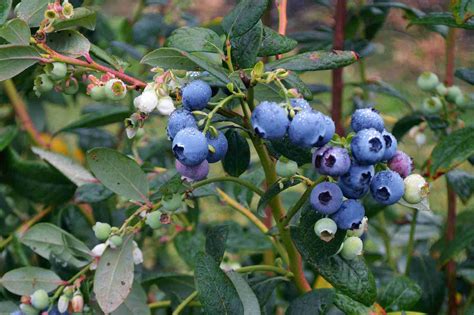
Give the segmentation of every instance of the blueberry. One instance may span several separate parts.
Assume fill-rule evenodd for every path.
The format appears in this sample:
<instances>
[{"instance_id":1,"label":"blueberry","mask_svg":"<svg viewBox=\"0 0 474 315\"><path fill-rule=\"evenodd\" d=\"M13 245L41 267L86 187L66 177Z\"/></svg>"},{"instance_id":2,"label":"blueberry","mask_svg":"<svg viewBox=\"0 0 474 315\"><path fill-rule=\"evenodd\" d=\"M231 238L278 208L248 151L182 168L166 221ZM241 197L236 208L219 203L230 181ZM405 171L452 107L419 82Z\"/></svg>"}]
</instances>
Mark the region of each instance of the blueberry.
<instances>
[{"instance_id":1,"label":"blueberry","mask_svg":"<svg viewBox=\"0 0 474 315\"><path fill-rule=\"evenodd\" d=\"M70 313L66 310L65 312L60 312L60 309L59 311L58 306L54 305L48 313L48 315L67 315Z\"/></svg>"},{"instance_id":2,"label":"blueberry","mask_svg":"<svg viewBox=\"0 0 474 315\"><path fill-rule=\"evenodd\" d=\"M423 100L422 107L424 113L429 114L435 114L439 112L442 108L443 105L441 99L438 97L432 96L434 97L430 97Z\"/></svg>"},{"instance_id":3,"label":"blueberry","mask_svg":"<svg viewBox=\"0 0 474 315\"><path fill-rule=\"evenodd\" d=\"M374 164L381 161L383 158L385 150L385 142L381 134L376 130L372 128L368 129L364 129L358 132L357 133L352 140L351 145L352 154L359 164L365 165Z\"/></svg>"},{"instance_id":4,"label":"blueberry","mask_svg":"<svg viewBox=\"0 0 474 315\"><path fill-rule=\"evenodd\" d=\"M337 226L335 222L332 219L328 218L322 218L317 221L314 226L314 230L317 236L324 241L328 242L333 239L337 231Z\"/></svg>"},{"instance_id":5,"label":"blueberry","mask_svg":"<svg viewBox=\"0 0 474 315\"><path fill-rule=\"evenodd\" d=\"M193 128L185 128L178 132L175 137L172 144L172 149L175 156L180 162L188 166L194 166L198 165L203 162L206 158L208 154L208 146L206 137L197 129Z\"/></svg>"},{"instance_id":6,"label":"blueberry","mask_svg":"<svg viewBox=\"0 0 474 315\"><path fill-rule=\"evenodd\" d=\"M305 99L301 98L292 98L291 100L290 98L290 103L292 107L292 108L301 110L302 111L311 111L312 109L308 102Z\"/></svg>"},{"instance_id":7,"label":"blueberry","mask_svg":"<svg viewBox=\"0 0 474 315\"><path fill-rule=\"evenodd\" d=\"M290 177L296 174L298 170L298 165L295 161L289 160L285 158L280 157L276 164L276 171L278 176L285 177Z\"/></svg>"},{"instance_id":8,"label":"blueberry","mask_svg":"<svg viewBox=\"0 0 474 315\"><path fill-rule=\"evenodd\" d=\"M403 178L407 177L412 171L413 169L413 162L410 156L409 156L405 153L402 151L398 150L393 157L389 161L387 165L391 170L396 172Z\"/></svg>"},{"instance_id":9,"label":"blueberry","mask_svg":"<svg viewBox=\"0 0 474 315\"><path fill-rule=\"evenodd\" d=\"M457 98L463 94L461 89L457 86L454 85L447 88L447 90L446 99L450 102L455 102L456 98Z\"/></svg>"},{"instance_id":10,"label":"blueberry","mask_svg":"<svg viewBox=\"0 0 474 315\"><path fill-rule=\"evenodd\" d=\"M382 136L384 141L385 152L384 150L383 160L386 161L391 159L395 154L397 150L397 140L392 134L385 130L382 132Z\"/></svg>"},{"instance_id":11,"label":"blueberry","mask_svg":"<svg viewBox=\"0 0 474 315\"><path fill-rule=\"evenodd\" d=\"M289 123L288 115L287 110L281 107L277 103L264 101L257 106L253 112L251 118L251 122L254 129L257 135L265 139L274 140L283 138L287 131Z\"/></svg>"},{"instance_id":12,"label":"blueberry","mask_svg":"<svg viewBox=\"0 0 474 315\"><path fill-rule=\"evenodd\" d=\"M201 180L206 178L209 172L209 164L207 160L205 160L201 163L195 166L187 166L181 163L180 161L176 160L175 165L178 173L182 176L192 181L196 181Z\"/></svg>"},{"instance_id":13,"label":"blueberry","mask_svg":"<svg viewBox=\"0 0 474 315\"><path fill-rule=\"evenodd\" d=\"M319 140L316 144L317 148L325 145L330 142L335 133L335 125L333 121L329 116L323 115L323 124L325 128L325 132L323 138Z\"/></svg>"},{"instance_id":14,"label":"blueberry","mask_svg":"<svg viewBox=\"0 0 474 315\"><path fill-rule=\"evenodd\" d=\"M31 301L31 305L37 310L42 310L48 307L49 305L49 298L48 294L45 290L41 289L37 289L30 297Z\"/></svg>"},{"instance_id":15,"label":"blueberry","mask_svg":"<svg viewBox=\"0 0 474 315\"><path fill-rule=\"evenodd\" d=\"M223 159L225 156L227 152L228 148L228 143L227 139L222 132L218 132L217 136L213 136L210 132L207 132L206 136L208 144L212 146L213 147L215 152L211 152L210 149L207 156L207 161L210 163L214 163L219 161Z\"/></svg>"},{"instance_id":16,"label":"blueberry","mask_svg":"<svg viewBox=\"0 0 474 315\"><path fill-rule=\"evenodd\" d=\"M340 176L344 174L349 170L351 163L350 157L348 152L345 148L335 147L324 147L314 151L312 161L314 166L319 173L323 175L336 176Z\"/></svg>"},{"instance_id":17,"label":"blueberry","mask_svg":"<svg viewBox=\"0 0 474 315\"><path fill-rule=\"evenodd\" d=\"M363 244L362 240L358 237L354 236L349 236L343 243L343 245L341 253L340 253L343 258L347 260L354 260L357 256L362 255L363 245Z\"/></svg>"},{"instance_id":18,"label":"blueberry","mask_svg":"<svg viewBox=\"0 0 474 315\"><path fill-rule=\"evenodd\" d=\"M421 89L425 91L430 91L436 88L439 83L439 80L436 74L427 71L425 72L424 72L419 76L417 80L417 84L420 88Z\"/></svg>"},{"instance_id":19,"label":"blueberry","mask_svg":"<svg viewBox=\"0 0 474 315\"><path fill-rule=\"evenodd\" d=\"M314 187L311 193L310 198L310 202L313 208L322 214L326 215L330 215L334 213L339 209L341 205L343 200L343 196L340 188L336 184L328 182L322 182Z\"/></svg>"},{"instance_id":20,"label":"blueberry","mask_svg":"<svg viewBox=\"0 0 474 315\"><path fill-rule=\"evenodd\" d=\"M179 131L185 128L193 128L197 129L198 127L195 119L193 115L190 111L183 109L178 109L173 111L169 117L168 121L167 130L168 138L173 139Z\"/></svg>"},{"instance_id":21,"label":"blueberry","mask_svg":"<svg viewBox=\"0 0 474 315\"><path fill-rule=\"evenodd\" d=\"M120 247L123 243L123 238L121 236L117 235L112 235L109 240L111 248L115 248Z\"/></svg>"},{"instance_id":22,"label":"blueberry","mask_svg":"<svg viewBox=\"0 0 474 315\"><path fill-rule=\"evenodd\" d=\"M201 80L194 80L185 86L182 91L182 99L183 105L186 109L191 110L201 110L205 108L210 100L212 95L212 90L210 86L205 82Z\"/></svg>"},{"instance_id":23,"label":"blueberry","mask_svg":"<svg viewBox=\"0 0 474 315\"><path fill-rule=\"evenodd\" d=\"M420 203L423 199L427 197L429 193L429 186L425 179L421 175L417 174L411 174L404 179L404 192L403 199L409 203L414 204Z\"/></svg>"},{"instance_id":24,"label":"blueberry","mask_svg":"<svg viewBox=\"0 0 474 315\"><path fill-rule=\"evenodd\" d=\"M47 64L45 67L45 72L54 80L61 80L65 78L67 74L67 65L63 63L55 62L53 63Z\"/></svg>"},{"instance_id":25,"label":"blueberry","mask_svg":"<svg viewBox=\"0 0 474 315\"><path fill-rule=\"evenodd\" d=\"M314 111L301 111L295 115L289 126L288 131L289 138L292 143L299 146L304 147L311 147L316 145L320 141L324 138L325 132L324 118L322 114L318 112Z\"/></svg>"},{"instance_id":26,"label":"blueberry","mask_svg":"<svg viewBox=\"0 0 474 315\"><path fill-rule=\"evenodd\" d=\"M342 191L343 195L347 198L354 199L358 199L363 197L367 193L369 189L369 185L371 180L374 175L374 168L372 165L366 166L357 164L353 162L348 172L341 176L339 180L338 184Z\"/></svg>"},{"instance_id":27,"label":"blueberry","mask_svg":"<svg viewBox=\"0 0 474 315\"><path fill-rule=\"evenodd\" d=\"M111 231L111 227L108 223L96 222L94 226L93 225L93 230L97 239L101 241L103 241L107 240L110 235Z\"/></svg>"},{"instance_id":28,"label":"blueberry","mask_svg":"<svg viewBox=\"0 0 474 315\"><path fill-rule=\"evenodd\" d=\"M384 131L384 122L382 118L379 114L378 111L373 108L364 108L362 109L357 109L353 114L351 120L351 128L356 132L366 129L372 128L380 132Z\"/></svg>"},{"instance_id":29,"label":"blueberry","mask_svg":"<svg viewBox=\"0 0 474 315\"><path fill-rule=\"evenodd\" d=\"M365 214L365 210L361 203L356 200L352 199L348 199L343 202L339 210L334 214L331 217L336 223L339 229L347 230L354 229L358 228L361 223L363 219Z\"/></svg>"},{"instance_id":30,"label":"blueberry","mask_svg":"<svg viewBox=\"0 0 474 315\"><path fill-rule=\"evenodd\" d=\"M403 180L398 173L388 170L386 171L382 171L377 173L372 180L370 185L370 189L372 197L378 202L385 205L390 205L395 203L403 196L404 192L404 184Z\"/></svg>"},{"instance_id":31,"label":"blueberry","mask_svg":"<svg viewBox=\"0 0 474 315\"><path fill-rule=\"evenodd\" d=\"M162 215L160 211L154 211L152 212L147 214L145 223L153 229L158 229L161 225L161 215Z\"/></svg>"}]
</instances>

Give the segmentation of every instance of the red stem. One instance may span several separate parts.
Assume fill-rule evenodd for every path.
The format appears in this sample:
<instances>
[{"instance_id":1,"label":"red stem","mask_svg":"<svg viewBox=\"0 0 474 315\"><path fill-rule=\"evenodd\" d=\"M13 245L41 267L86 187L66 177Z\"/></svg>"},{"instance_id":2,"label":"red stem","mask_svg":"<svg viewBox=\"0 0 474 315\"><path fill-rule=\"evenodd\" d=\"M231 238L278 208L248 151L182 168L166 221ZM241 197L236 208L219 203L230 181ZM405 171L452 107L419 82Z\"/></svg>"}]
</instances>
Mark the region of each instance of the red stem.
<instances>
[{"instance_id":1,"label":"red stem","mask_svg":"<svg viewBox=\"0 0 474 315\"><path fill-rule=\"evenodd\" d=\"M336 132L343 137L344 133L344 129L342 119L342 110L343 84L343 68L339 68L332 71L332 100L331 115L336 127ZM342 50L344 47L344 29L346 13L346 0L337 0L335 16L335 28L333 44L333 50Z\"/></svg>"}]
</instances>

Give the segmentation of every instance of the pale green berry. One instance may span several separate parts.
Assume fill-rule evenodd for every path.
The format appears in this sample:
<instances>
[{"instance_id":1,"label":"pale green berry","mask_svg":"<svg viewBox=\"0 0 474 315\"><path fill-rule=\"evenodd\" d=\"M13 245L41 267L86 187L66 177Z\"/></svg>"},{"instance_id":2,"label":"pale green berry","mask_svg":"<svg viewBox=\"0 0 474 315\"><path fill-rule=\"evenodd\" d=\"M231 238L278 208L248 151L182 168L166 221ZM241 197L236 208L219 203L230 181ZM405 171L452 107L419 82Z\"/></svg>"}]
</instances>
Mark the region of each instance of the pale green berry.
<instances>
[{"instance_id":1,"label":"pale green berry","mask_svg":"<svg viewBox=\"0 0 474 315\"><path fill-rule=\"evenodd\" d=\"M465 95L461 94L462 95L458 95L455 100L455 104L460 107L466 106L469 102L467 97Z\"/></svg>"},{"instance_id":2,"label":"pale green berry","mask_svg":"<svg viewBox=\"0 0 474 315\"><path fill-rule=\"evenodd\" d=\"M34 85L34 90L40 93L43 93L48 92L52 90L54 86L54 83L47 74L40 74L35 78Z\"/></svg>"},{"instance_id":3,"label":"pale green berry","mask_svg":"<svg viewBox=\"0 0 474 315\"><path fill-rule=\"evenodd\" d=\"M112 248L120 247L122 245L123 241L122 237L118 235L114 235L110 237L110 241L109 239Z\"/></svg>"},{"instance_id":4,"label":"pale green berry","mask_svg":"<svg viewBox=\"0 0 474 315\"><path fill-rule=\"evenodd\" d=\"M61 80L65 78L67 74L67 65L63 63L57 62L53 62L55 63L48 64L45 66L45 70L48 75L54 80Z\"/></svg>"},{"instance_id":5,"label":"pale green berry","mask_svg":"<svg viewBox=\"0 0 474 315\"><path fill-rule=\"evenodd\" d=\"M420 202L429 195L429 185L426 181L424 177L418 174L411 174L404 179L404 195L403 197L405 201L412 204L416 204Z\"/></svg>"},{"instance_id":6,"label":"pale green berry","mask_svg":"<svg viewBox=\"0 0 474 315\"><path fill-rule=\"evenodd\" d=\"M174 211L180 208L182 204L182 199L181 194L175 194L170 198L163 198L161 202L164 209L168 210L169 211Z\"/></svg>"},{"instance_id":7,"label":"pale green berry","mask_svg":"<svg viewBox=\"0 0 474 315\"><path fill-rule=\"evenodd\" d=\"M443 83L439 83L436 87L436 91L439 95L444 96L447 94L448 90L447 88Z\"/></svg>"},{"instance_id":8,"label":"pale green berry","mask_svg":"<svg viewBox=\"0 0 474 315\"><path fill-rule=\"evenodd\" d=\"M438 79L437 75L431 72L424 72L418 77L417 82L417 84L420 88L421 89L425 91L430 91L436 88L436 87L439 83L439 79Z\"/></svg>"},{"instance_id":9,"label":"pale green berry","mask_svg":"<svg viewBox=\"0 0 474 315\"><path fill-rule=\"evenodd\" d=\"M105 87L103 86L95 86L90 89L89 93L92 99L96 101L102 101L106 98L105 91Z\"/></svg>"},{"instance_id":10,"label":"pale green berry","mask_svg":"<svg viewBox=\"0 0 474 315\"><path fill-rule=\"evenodd\" d=\"M60 296L58 300L57 306L60 313L63 313L67 311L69 305L70 299L67 295L64 294Z\"/></svg>"},{"instance_id":11,"label":"pale green berry","mask_svg":"<svg viewBox=\"0 0 474 315\"><path fill-rule=\"evenodd\" d=\"M31 300L31 304L34 308L38 310L42 310L48 307L49 305L49 298L48 294L45 290L41 289L37 290L30 296Z\"/></svg>"},{"instance_id":12,"label":"pale green berry","mask_svg":"<svg viewBox=\"0 0 474 315\"><path fill-rule=\"evenodd\" d=\"M429 97L424 100L422 106L424 112L430 114L438 113L441 110L442 106L442 102L439 97Z\"/></svg>"},{"instance_id":13,"label":"pale green berry","mask_svg":"<svg viewBox=\"0 0 474 315\"><path fill-rule=\"evenodd\" d=\"M317 236L324 241L328 242L333 239L337 231L337 226L335 222L332 219L328 218L322 218L317 221L314 226L314 230Z\"/></svg>"},{"instance_id":14,"label":"pale green berry","mask_svg":"<svg viewBox=\"0 0 474 315\"><path fill-rule=\"evenodd\" d=\"M455 85L447 88L447 92L446 99L450 102L455 102L455 101L457 97L462 95L462 91L461 90L458 86Z\"/></svg>"},{"instance_id":15,"label":"pale green berry","mask_svg":"<svg viewBox=\"0 0 474 315\"><path fill-rule=\"evenodd\" d=\"M365 216L362 220L361 224L359 224L359 227L355 229L351 229L347 231L347 236L351 236L360 237L367 231L368 227L368 218L366 217Z\"/></svg>"},{"instance_id":16,"label":"pale green berry","mask_svg":"<svg viewBox=\"0 0 474 315\"><path fill-rule=\"evenodd\" d=\"M36 309L32 306L28 304L20 304L20 306L19 307L23 315L38 315L38 310Z\"/></svg>"},{"instance_id":17,"label":"pale green berry","mask_svg":"<svg viewBox=\"0 0 474 315\"><path fill-rule=\"evenodd\" d=\"M62 82L62 88L64 93L68 95L73 95L77 93L79 89L79 85L78 80L74 77L70 77L70 78Z\"/></svg>"},{"instance_id":18,"label":"pale green berry","mask_svg":"<svg viewBox=\"0 0 474 315\"><path fill-rule=\"evenodd\" d=\"M145 223L153 229L158 229L161 225L161 212L157 211L155 211L148 214L147 214Z\"/></svg>"},{"instance_id":19,"label":"pale green berry","mask_svg":"<svg viewBox=\"0 0 474 315\"><path fill-rule=\"evenodd\" d=\"M276 166L276 171L279 176L284 177L290 177L296 174L298 170L298 166L296 162L285 158L281 158L277 161Z\"/></svg>"},{"instance_id":20,"label":"pale green berry","mask_svg":"<svg viewBox=\"0 0 474 315\"><path fill-rule=\"evenodd\" d=\"M353 236L346 238L347 239L343 242L343 246L342 249L340 253L343 258L347 260L352 260L356 258L358 256L362 254L363 247L363 243L361 239L358 237Z\"/></svg>"},{"instance_id":21,"label":"pale green berry","mask_svg":"<svg viewBox=\"0 0 474 315\"><path fill-rule=\"evenodd\" d=\"M111 79L106 83L105 88L105 94L108 99L116 101L121 100L126 96L127 92L127 88L125 84L121 80L117 79Z\"/></svg>"},{"instance_id":22,"label":"pale green berry","mask_svg":"<svg viewBox=\"0 0 474 315\"><path fill-rule=\"evenodd\" d=\"M103 241L109 238L111 231L111 226L107 223L98 222L93 226L93 230L97 239Z\"/></svg>"}]
</instances>

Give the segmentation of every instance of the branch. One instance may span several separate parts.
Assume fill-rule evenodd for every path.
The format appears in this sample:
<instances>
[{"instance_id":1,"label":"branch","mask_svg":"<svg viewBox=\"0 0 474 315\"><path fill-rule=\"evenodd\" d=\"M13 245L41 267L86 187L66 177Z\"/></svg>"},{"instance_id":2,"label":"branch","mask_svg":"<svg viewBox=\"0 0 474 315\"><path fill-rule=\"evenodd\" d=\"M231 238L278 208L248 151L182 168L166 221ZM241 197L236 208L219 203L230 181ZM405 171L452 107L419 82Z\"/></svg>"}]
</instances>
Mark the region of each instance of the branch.
<instances>
[{"instance_id":1,"label":"branch","mask_svg":"<svg viewBox=\"0 0 474 315\"><path fill-rule=\"evenodd\" d=\"M242 179L236 177L226 176L223 176L219 177L215 177L200 181L192 185L192 188L195 189L212 183L219 182L226 182L224 181L234 182L239 184L249 189L254 192L260 196L261 196L265 193L263 191L251 183Z\"/></svg>"}]
</instances>

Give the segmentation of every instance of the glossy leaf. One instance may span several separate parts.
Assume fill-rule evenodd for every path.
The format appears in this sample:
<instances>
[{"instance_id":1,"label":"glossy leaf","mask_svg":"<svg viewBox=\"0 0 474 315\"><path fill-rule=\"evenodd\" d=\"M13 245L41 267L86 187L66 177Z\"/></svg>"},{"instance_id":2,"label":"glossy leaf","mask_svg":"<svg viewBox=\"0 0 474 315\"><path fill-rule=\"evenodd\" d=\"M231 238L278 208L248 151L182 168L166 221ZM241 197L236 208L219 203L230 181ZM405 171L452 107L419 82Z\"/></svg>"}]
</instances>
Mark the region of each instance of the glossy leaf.
<instances>
[{"instance_id":1,"label":"glossy leaf","mask_svg":"<svg viewBox=\"0 0 474 315\"><path fill-rule=\"evenodd\" d=\"M239 36L231 37L230 41L232 49L232 56L233 62L239 69L252 68L255 64L257 59L258 51L262 41L263 31L263 26L261 21L260 21L252 27L249 31Z\"/></svg>"},{"instance_id":2,"label":"glossy leaf","mask_svg":"<svg viewBox=\"0 0 474 315\"><path fill-rule=\"evenodd\" d=\"M31 34L30 29L26 22L20 19L16 18L9 21L3 25L0 29L0 36L12 44L23 45L29 45L29 42Z\"/></svg>"},{"instance_id":3,"label":"glossy leaf","mask_svg":"<svg viewBox=\"0 0 474 315\"><path fill-rule=\"evenodd\" d=\"M42 257L49 260L53 254L58 257L63 261L75 267L81 267L87 264L90 260L91 252L85 244L74 236L55 225L50 223L38 223L29 229L21 238L21 242L30 248L36 253Z\"/></svg>"},{"instance_id":4,"label":"glossy leaf","mask_svg":"<svg viewBox=\"0 0 474 315\"><path fill-rule=\"evenodd\" d=\"M413 127L420 124L424 119L423 120L423 115L420 113L417 112L413 113L403 117L396 122L392 130L392 134L400 141L407 132Z\"/></svg>"},{"instance_id":5,"label":"glossy leaf","mask_svg":"<svg viewBox=\"0 0 474 315\"><path fill-rule=\"evenodd\" d=\"M5 0L0 3L0 25L4 23L7 19L12 5L12 0Z\"/></svg>"},{"instance_id":6,"label":"glossy leaf","mask_svg":"<svg viewBox=\"0 0 474 315\"><path fill-rule=\"evenodd\" d=\"M10 271L4 274L0 280L0 284L9 291L17 295L32 295L37 289L42 289L48 292L55 290L58 286L62 284L62 280L57 274L50 270L37 267L22 267Z\"/></svg>"},{"instance_id":7,"label":"glossy leaf","mask_svg":"<svg viewBox=\"0 0 474 315\"><path fill-rule=\"evenodd\" d=\"M206 240L205 245L206 253L211 256L215 259L217 263L221 262L224 255L226 244L227 239L229 232L229 227L226 225L217 225L219 226L214 226L209 229L206 234Z\"/></svg>"},{"instance_id":8,"label":"glossy leaf","mask_svg":"<svg viewBox=\"0 0 474 315\"><path fill-rule=\"evenodd\" d=\"M269 0L242 0L236 5L222 21L222 26L225 31L233 37L241 36L249 31L256 24L257 24L264 13L269 4Z\"/></svg>"},{"instance_id":9,"label":"glossy leaf","mask_svg":"<svg viewBox=\"0 0 474 315\"><path fill-rule=\"evenodd\" d=\"M184 51L191 52L198 52L221 53L223 44L218 34L210 29L199 27L183 27L175 30L167 39L165 45L167 47L173 47Z\"/></svg>"},{"instance_id":10,"label":"glossy leaf","mask_svg":"<svg viewBox=\"0 0 474 315\"><path fill-rule=\"evenodd\" d=\"M356 301L345 295L338 292L337 291L334 297L334 305L345 314L349 315L372 314L372 309Z\"/></svg>"},{"instance_id":11,"label":"glossy leaf","mask_svg":"<svg viewBox=\"0 0 474 315\"><path fill-rule=\"evenodd\" d=\"M44 18L44 13L50 0L22 0L19 4L16 10L18 17L28 23L29 27L38 27Z\"/></svg>"},{"instance_id":12,"label":"glossy leaf","mask_svg":"<svg viewBox=\"0 0 474 315\"><path fill-rule=\"evenodd\" d=\"M90 9L83 7L79 7L74 9L74 14L70 19L60 20L54 23L54 27L55 31L59 31L76 27L83 27L89 30L94 30L96 23L96 12Z\"/></svg>"},{"instance_id":13,"label":"glossy leaf","mask_svg":"<svg viewBox=\"0 0 474 315\"><path fill-rule=\"evenodd\" d=\"M82 116L77 120L67 125L56 132L56 134L61 132L74 130L80 128L88 128L104 126L110 124L120 122L129 117L133 113L127 108L114 107L116 108L109 108L111 109L102 110L91 113L86 114Z\"/></svg>"},{"instance_id":14,"label":"glossy leaf","mask_svg":"<svg viewBox=\"0 0 474 315\"><path fill-rule=\"evenodd\" d=\"M325 314L333 304L334 296L334 290L330 289L318 289L308 292L303 295L298 297L291 302L290 305L286 311L285 315L312 315Z\"/></svg>"},{"instance_id":15,"label":"glossy leaf","mask_svg":"<svg viewBox=\"0 0 474 315\"><path fill-rule=\"evenodd\" d=\"M227 277L231 280L238 294L243 306L243 314L248 315L259 315L261 314L260 310L260 306L257 298L255 294L247 282L240 274L235 271L230 271L226 273Z\"/></svg>"},{"instance_id":16,"label":"glossy leaf","mask_svg":"<svg viewBox=\"0 0 474 315\"><path fill-rule=\"evenodd\" d=\"M257 213L261 216L265 216L264 210L268 203L275 197L283 191L289 188L299 184L303 181L299 178L284 178L279 181L271 185L260 199L257 208Z\"/></svg>"},{"instance_id":17,"label":"glossy leaf","mask_svg":"<svg viewBox=\"0 0 474 315\"><path fill-rule=\"evenodd\" d=\"M91 170L94 174L101 182L105 186L117 194L132 200L141 201L148 201L147 197L149 188L147 179L145 174L137 163L132 159L115 150L106 148L97 148L90 150L87 154L87 162Z\"/></svg>"},{"instance_id":18,"label":"glossy leaf","mask_svg":"<svg viewBox=\"0 0 474 315\"><path fill-rule=\"evenodd\" d=\"M352 51L338 51L336 50L331 52L319 51L308 52L288 57L268 63L266 66L267 70L274 70L278 68L282 68L294 71L309 71L330 70L347 66L355 62L359 59L358 55Z\"/></svg>"},{"instance_id":19,"label":"glossy leaf","mask_svg":"<svg viewBox=\"0 0 474 315\"><path fill-rule=\"evenodd\" d=\"M99 183L90 183L81 186L76 189L74 200L78 203L95 203L100 202L106 200L114 195L114 193L103 185Z\"/></svg>"},{"instance_id":20,"label":"glossy leaf","mask_svg":"<svg viewBox=\"0 0 474 315\"><path fill-rule=\"evenodd\" d=\"M263 30L263 36L262 41L260 47L258 51L258 56L262 57L265 56L273 56L278 54L282 54L290 51L296 47L297 43L295 40L280 34L272 29L264 25Z\"/></svg>"},{"instance_id":21,"label":"glossy leaf","mask_svg":"<svg viewBox=\"0 0 474 315\"><path fill-rule=\"evenodd\" d=\"M472 85L474 85L474 69L468 68L460 68L455 70L455 76L468 83Z\"/></svg>"},{"instance_id":22,"label":"glossy leaf","mask_svg":"<svg viewBox=\"0 0 474 315\"><path fill-rule=\"evenodd\" d=\"M123 243L120 247L113 249L109 247L105 251L101 257L95 273L94 282L94 291L99 305L104 313L110 313L116 310L126 299L131 292L134 276L133 245L133 235L125 236Z\"/></svg>"},{"instance_id":23,"label":"glossy leaf","mask_svg":"<svg viewBox=\"0 0 474 315\"><path fill-rule=\"evenodd\" d=\"M410 20L410 24L421 25L444 25L453 28L460 28L464 29L473 30L474 28L474 19L469 19L463 23L458 24L452 13L446 12L431 12L423 16L416 18Z\"/></svg>"},{"instance_id":24,"label":"glossy leaf","mask_svg":"<svg viewBox=\"0 0 474 315\"><path fill-rule=\"evenodd\" d=\"M225 171L230 175L236 177L240 176L242 173L246 171L250 163L250 149L247 140L237 131L232 129L228 129L225 133L228 143L228 151L222 162Z\"/></svg>"},{"instance_id":25,"label":"glossy leaf","mask_svg":"<svg viewBox=\"0 0 474 315\"><path fill-rule=\"evenodd\" d=\"M127 297L124 301L116 310L111 313L113 315L127 315L134 314L147 315L151 314L150 308L148 307L147 300L147 294L139 283L135 281L133 284L131 291Z\"/></svg>"},{"instance_id":26,"label":"glossy leaf","mask_svg":"<svg viewBox=\"0 0 474 315\"><path fill-rule=\"evenodd\" d=\"M433 150L431 156L431 161L430 174L434 175L439 171L447 171L453 167L467 160L470 156L474 154L474 139L472 136L474 133L474 126L470 126L465 128L455 131L440 141L438 143Z\"/></svg>"},{"instance_id":27,"label":"glossy leaf","mask_svg":"<svg viewBox=\"0 0 474 315\"><path fill-rule=\"evenodd\" d=\"M56 33L52 33L47 36L47 43L49 47L58 52L65 55L72 57L78 57L83 56L89 53L90 47L90 43L88 39L80 33L76 31L72 30L65 30Z\"/></svg>"},{"instance_id":28,"label":"glossy leaf","mask_svg":"<svg viewBox=\"0 0 474 315\"><path fill-rule=\"evenodd\" d=\"M417 303L421 296L422 292L420 287L414 281L407 277L403 276L397 276L390 281L383 289L379 296L378 301L381 306L388 311L396 311L411 310L413 306Z\"/></svg>"},{"instance_id":29,"label":"glossy leaf","mask_svg":"<svg viewBox=\"0 0 474 315\"><path fill-rule=\"evenodd\" d=\"M30 46L6 45L0 45L0 82L11 78L17 75L38 62L41 58L40 53L34 48Z\"/></svg>"},{"instance_id":30,"label":"glossy leaf","mask_svg":"<svg viewBox=\"0 0 474 315\"><path fill-rule=\"evenodd\" d=\"M462 202L466 204L474 193L474 175L464 171L460 170L454 170L447 173L447 180L449 184L460 198Z\"/></svg>"},{"instance_id":31,"label":"glossy leaf","mask_svg":"<svg viewBox=\"0 0 474 315\"><path fill-rule=\"evenodd\" d=\"M293 72L289 72L289 74L283 81L284 85L288 88L292 88L297 89L298 92L307 100L312 100L313 98L313 94L309 87L305 84L305 83L297 74Z\"/></svg>"},{"instance_id":32,"label":"glossy leaf","mask_svg":"<svg viewBox=\"0 0 474 315\"><path fill-rule=\"evenodd\" d=\"M10 125L12 126L7 126L1 129L0 130L0 151L2 151L12 142L16 135L17 135L18 131L17 127Z\"/></svg>"}]
</instances>

